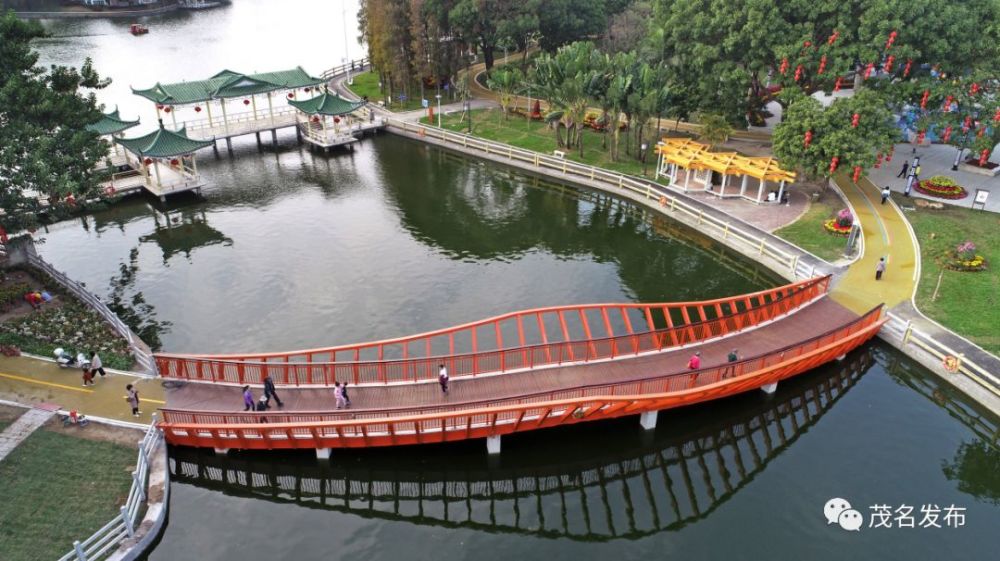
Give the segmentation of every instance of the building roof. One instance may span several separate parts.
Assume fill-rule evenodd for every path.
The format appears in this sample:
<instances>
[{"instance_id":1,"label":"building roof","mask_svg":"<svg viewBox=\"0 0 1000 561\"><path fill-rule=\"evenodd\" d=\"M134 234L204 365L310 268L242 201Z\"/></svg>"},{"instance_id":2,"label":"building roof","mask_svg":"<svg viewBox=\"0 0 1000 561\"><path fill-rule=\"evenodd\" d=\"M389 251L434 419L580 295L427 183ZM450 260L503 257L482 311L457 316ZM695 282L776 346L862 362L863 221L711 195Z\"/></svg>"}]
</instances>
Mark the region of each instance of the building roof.
<instances>
[{"instance_id":1,"label":"building roof","mask_svg":"<svg viewBox=\"0 0 1000 561\"><path fill-rule=\"evenodd\" d=\"M675 138L664 138L657 146L657 152L661 154L667 162L692 170L707 169L729 175L744 175L767 181L783 181L790 183L796 179L796 173L781 168L778 160L771 157L747 157L734 152L722 153L708 151L708 146L689 139Z\"/></svg>"},{"instance_id":2,"label":"building roof","mask_svg":"<svg viewBox=\"0 0 1000 561\"><path fill-rule=\"evenodd\" d=\"M138 125L141 121L137 120L131 121L124 120L120 118L117 107L112 113L103 114L102 119L86 127L88 131L94 132L100 135L113 135Z\"/></svg>"},{"instance_id":3,"label":"building roof","mask_svg":"<svg viewBox=\"0 0 1000 561\"><path fill-rule=\"evenodd\" d=\"M139 95L159 104L168 105L179 105L202 102L214 99L222 99L247 96L278 90L293 89L314 86L324 83L324 79L313 77L300 67L288 70L253 74L243 74L228 70L224 70L205 80L167 84L158 83L147 89L132 89L134 94Z\"/></svg>"},{"instance_id":4,"label":"building roof","mask_svg":"<svg viewBox=\"0 0 1000 561\"><path fill-rule=\"evenodd\" d=\"M122 138L115 141L131 152L142 157L165 158L189 154L197 150L211 145L213 141L201 141L188 138L184 129L177 132L167 130L161 126L159 129L141 137L129 139Z\"/></svg>"},{"instance_id":5,"label":"building roof","mask_svg":"<svg viewBox=\"0 0 1000 561\"><path fill-rule=\"evenodd\" d=\"M335 116L350 113L363 106L364 102L355 102L349 101L334 94L325 91L320 95L308 99L299 101L293 100L289 100L289 104L301 111L307 114L313 115L317 114Z\"/></svg>"}]
</instances>

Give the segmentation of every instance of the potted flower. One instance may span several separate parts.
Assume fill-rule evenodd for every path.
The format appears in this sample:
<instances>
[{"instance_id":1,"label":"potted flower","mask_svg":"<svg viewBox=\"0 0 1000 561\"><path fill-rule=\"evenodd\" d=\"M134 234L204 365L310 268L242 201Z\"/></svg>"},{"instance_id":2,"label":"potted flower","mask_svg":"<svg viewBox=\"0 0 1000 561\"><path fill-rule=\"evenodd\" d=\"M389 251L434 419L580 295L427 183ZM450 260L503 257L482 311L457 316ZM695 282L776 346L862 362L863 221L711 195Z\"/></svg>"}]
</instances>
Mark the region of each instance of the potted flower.
<instances>
[{"instance_id":1,"label":"potted flower","mask_svg":"<svg viewBox=\"0 0 1000 561\"><path fill-rule=\"evenodd\" d=\"M970 272L982 271L986 269L986 261L985 257L977 253L977 249L974 243L969 240L956 246L950 253L948 261L948 268L952 270Z\"/></svg>"},{"instance_id":2,"label":"potted flower","mask_svg":"<svg viewBox=\"0 0 1000 561\"><path fill-rule=\"evenodd\" d=\"M836 216L824 222L824 227L828 232L839 235L847 236L851 231L853 224L853 216L849 209L845 208L838 212Z\"/></svg>"}]
</instances>

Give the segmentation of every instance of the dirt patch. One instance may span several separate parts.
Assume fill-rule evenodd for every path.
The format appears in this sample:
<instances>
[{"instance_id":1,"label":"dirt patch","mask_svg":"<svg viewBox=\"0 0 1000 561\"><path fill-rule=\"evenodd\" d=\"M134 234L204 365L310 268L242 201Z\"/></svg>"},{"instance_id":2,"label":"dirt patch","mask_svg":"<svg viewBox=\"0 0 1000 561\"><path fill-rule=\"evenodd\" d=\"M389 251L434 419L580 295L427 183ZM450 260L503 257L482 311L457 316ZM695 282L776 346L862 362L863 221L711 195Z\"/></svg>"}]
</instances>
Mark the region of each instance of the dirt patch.
<instances>
[{"instance_id":1,"label":"dirt patch","mask_svg":"<svg viewBox=\"0 0 1000 561\"><path fill-rule=\"evenodd\" d=\"M7 422L13 422L29 409L27 408L0 404L0 421Z\"/></svg>"},{"instance_id":2,"label":"dirt patch","mask_svg":"<svg viewBox=\"0 0 1000 561\"><path fill-rule=\"evenodd\" d=\"M89 440L109 442L138 449L138 442L144 437L144 430L113 426L101 423L92 422L84 426L71 425L63 426L63 416L58 415L43 426L45 430Z\"/></svg>"},{"instance_id":3,"label":"dirt patch","mask_svg":"<svg viewBox=\"0 0 1000 561\"><path fill-rule=\"evenodd\" d=\"M0 283L0 287L22 283L27 283L32 291L47 291L53 296L52 300L42 305L42 309L62 306L65 299L57 293L58 287L47 287L26 271L17 269L5 270L4 278ZM0 311L0 323L28 315L35 311L23 298L19 298L6 310Z\"/></svg>"}]
</instances>

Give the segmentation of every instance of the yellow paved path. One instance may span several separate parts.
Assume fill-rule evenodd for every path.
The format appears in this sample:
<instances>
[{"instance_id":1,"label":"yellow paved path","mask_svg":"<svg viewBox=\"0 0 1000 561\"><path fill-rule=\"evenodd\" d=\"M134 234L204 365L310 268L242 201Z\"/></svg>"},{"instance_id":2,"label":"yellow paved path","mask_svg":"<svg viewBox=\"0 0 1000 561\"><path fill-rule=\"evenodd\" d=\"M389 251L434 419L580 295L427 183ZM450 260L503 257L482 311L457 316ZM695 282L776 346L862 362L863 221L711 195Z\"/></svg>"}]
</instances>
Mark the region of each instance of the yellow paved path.
<instances>
[{"instance_id":1,"label":"yellow paved path","mask_svg":"<svg viewBox=\"0 0 1000 561\"><path fill-rule=\"evenodd\" d=\"M832 292L833 300L858 313L867 311L881 303L891 308L910 299L916 287L916 274L919 261L907 222L898 207L890 201L882 206L879 188L864 177L857 186L847 175L839 174L835 180L853 207L862 226L864 242L864 255L851 266ZM881 256L887 257L888 268L879 282L875 280L876 264Z\"/></svg>"},{"instance_id":2,"label":"yellow paved path","mask_svg":"<svg viewBox=\"0 0 1000 561\"><path fill-rule=\"evenodd\" d=\"M83 387L81 371L75 368L61 369L53 363L25 357L0 357L0 398L28 405L46 402L57 404L67 410L76 410L86 415L103 417L126 421L148 423L151 419L150 414L164 404L164 392L159 380L112 373L103 378L98 375L93 386ZM132 417L129 405L125 400L125 386L130 383L138 388L141 401L140 406L142 413L139 418Z\"/></svg>"}]
</instances>

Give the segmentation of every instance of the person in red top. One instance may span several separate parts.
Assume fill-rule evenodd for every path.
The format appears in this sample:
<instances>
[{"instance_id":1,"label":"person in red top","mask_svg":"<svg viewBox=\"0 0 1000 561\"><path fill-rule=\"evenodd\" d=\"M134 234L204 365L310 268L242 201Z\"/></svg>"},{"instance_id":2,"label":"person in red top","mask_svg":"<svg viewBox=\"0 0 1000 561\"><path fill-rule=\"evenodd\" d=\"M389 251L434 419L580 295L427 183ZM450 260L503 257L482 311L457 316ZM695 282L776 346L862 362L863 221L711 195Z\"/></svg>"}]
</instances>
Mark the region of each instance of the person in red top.
<instances>
[{"instance_id":1,"label":"person in red top","mask_svg":"<svg viewBox=\"0 0 1000 561\"><path fill-rule=\"evenodd\" d=\"M696 370L700 369L701 361L700 356L702 352L698 351L690 358L687 366L689 370Z\"/></svg>"}]
</instances>

